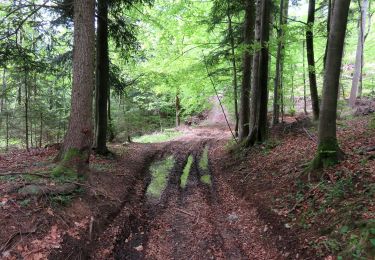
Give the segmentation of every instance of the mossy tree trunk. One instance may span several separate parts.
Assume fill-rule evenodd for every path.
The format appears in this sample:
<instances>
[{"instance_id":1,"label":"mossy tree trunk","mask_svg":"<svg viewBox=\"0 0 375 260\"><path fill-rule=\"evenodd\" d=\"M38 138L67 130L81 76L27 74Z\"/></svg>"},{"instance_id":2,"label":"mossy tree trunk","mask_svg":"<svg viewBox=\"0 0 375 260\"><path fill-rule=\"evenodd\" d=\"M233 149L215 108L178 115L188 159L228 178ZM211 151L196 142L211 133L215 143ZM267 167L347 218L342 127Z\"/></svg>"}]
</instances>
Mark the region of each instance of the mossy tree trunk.
<instances>
[{"instance_id":1,"label":"mossy tree trunk","mask_svg":"<svg viewBox=\"0 0 375 260\"><path fill-rule=\"evenodd\" d=\"M323 90L323 95L321 113L319 123L319 128L318 135L319 139L317 155L312 163L312 169L331 166L337 163L343 155L339 147L336 135L337 98L338 98L339 83L343 51L346 30L350 0L342 0L339 5L335 5L332 18L331 28L329 36L329 41L325 71Z\"/></svg>"},{"instance_id":2,"label":"mossy tree trunk","mask_svg":"<svg viewBox=\"0 0 375 260\"><path fill-rule=\"evenodd\" d=\"M94 55L95 49L95 28L94 24L95 10L95 0L74 0L74 41L73 64L73 80L71 104L71 110L68 129L64 139L63 145L59 155L60 165L55 169L57 174L65 174L74 172L81 174L84 169L88 166L89 158L91 150L93 135L92 126L92 104L94 84L94 71L95 59Z\"/></svg>"},{"instance_id":3,"label":"mossy tree trunk","mask_svg":"<svg viewBox=\"0 0 375 260\"><path fill-rule=\"evenodd\" d=\"M255 13L255 7L254 0L247 0L245 4L246 4L245 9L244 34L244 43L246 48L244 52L243 59L243 77L242 81L240 102L239 125L239 137L240 141L244 141L249 134L250 128L249 119L250 121L250 97L251 83L252 61L253 57L252 53L251 46L254 40Z\"/></svg>"}]
</instances>

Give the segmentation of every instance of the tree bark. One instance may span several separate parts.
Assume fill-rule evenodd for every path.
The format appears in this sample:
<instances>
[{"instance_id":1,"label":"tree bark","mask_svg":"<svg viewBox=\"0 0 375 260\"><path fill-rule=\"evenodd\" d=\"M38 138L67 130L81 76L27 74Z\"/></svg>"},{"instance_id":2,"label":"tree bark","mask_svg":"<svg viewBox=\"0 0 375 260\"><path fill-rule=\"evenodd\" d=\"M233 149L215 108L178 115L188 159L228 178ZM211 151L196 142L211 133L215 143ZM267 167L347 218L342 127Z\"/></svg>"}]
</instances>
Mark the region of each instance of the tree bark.
<instances>
[{"instance_id":1,"label":"tree bark","mask_svg":"<svg viewBox=\"0 0 375 260\"><path fill-rule=\"evenodd\" d=\"M107 154L108 150L106 145L107 141L108 115L107 111L108 107L107 100L108 102L109 76L109 64L108 41L108 4L106 0L98 0L98 6L97 39L96 44L97 48L96 71L96 130L96 142L95 140L96 147L95 151L99 154Z\"/></svg>"},{"instance_id":2,"label":"tree bark","mask_svg":"<svg viewBox=\"0 0 375 260\"><path fill-rule=\"evenodd\" d=\"M361 14L358 21L359 27L358 40L356 53L356 57L355 66L352 82L352 86L349 100L349 104L352 108L354 106L358 95L358 97L360 97L362 93L362 89L358 89L361 83L363 63L363 56L365 36L366 21L368 8L368 0L363 0L362 3L359 8L360 8L360 12Z\"/></svg>"},{"instance_id":3,"label":"tree bark","mask_svg":"<svg viewBox=\"0 0 375 260\"><path fill-rule=\"evenodd\" d=\"M340 5L336 5L333 12L332 19L331 28L329 36L329 42L323 88L323 92L321 116L319 121L318 140L318 149L317 154L312 164L313 169L330 166L338 162L342 154L337 141L336 132L337 102L343 51L344 43L345 38L350 0L341 0Z\"/></svg>"},{"instance_id":4,"label":"tree bark","mask_svg":"<svg viewBox=\"0 0 375 260\"><path fill-rule=\"evenodd\" d=\"M303 53L303 77L304 93L304 112L306 116L308 114L307 109L307 105L306 88L306 75L305 70L306 72L305 65L305 41L303 41L302 51Z\"/></svg>"},{"instance_id":5,"label":"tree bark","mask_svg":"<svg viewBox=\"0 0 375 260\"><path fill-rule=\"evenodd\" d=\"M109 94L108 95L108 138L109 142L113 142L113 141L115 137L114 131L112 118L111 115L111 102L110 87L108 90Z\"/></svg>"},{"instance_id":6,"label":"tree bark","mask_svg":"<svg viewBox=\"0 0 375 260\"><path fill-rule=\"evenodd\" d=\"M91 150L93 134L92 127L92 103L94 84L94 68L95 60L94 56L95 46L95 28L94 24L95 10L95 0L74 0L74 41L73 64L73 80L71 104L71 110L68 128L60 154L59 158L61 161L59 166L55 169L55 173L61 175L73 172L81 175L88 165Z\"/></svg>"},{"instance_id":7,"label":"tree bark","mask_svg":"<svg viewBox=\"0 0 375 260\"><path fill-rule=\"evenodd\" d=\"M308 17L307 21L306 40L306 47L307 53L308 67L310 87L310 91L312 103L313 117L314 121L319 119L319 101L317 88L316 77L315 63L314 52L314 40L313 29L315 21L315 0L309 0Z\"/></svg>"},{"instance_id":8,"label":"tree bark","mask_svg":"<svg viewBox=\"0 0 375 260\"><path fill-rule=\"evenodd\" d=\"M289 0L280 0L279 26L277 34L278 44L276 63L276 73L274 81L274 93L273 112L272 124L275 125L279 123L281 98L281 93L283 82L282 83L283 77L283 70L285 51L285 38L284 40L285 34L284 27L287 23L288 10L289 4Z\"/></svg>"},{"instance_id":9,"label":"tree bark","mask_svg":"<svg viewBox=\"0 0 375 260\"><path fill-rule=\"evenodd\" d=\"M253 75L252 88L250 121L251 123L251 132L246 142L247 145L253 145L257 142L262 142L266 140L267 134L267 116L268 94L268 67L269 58L268 47L269 35L270 13L270 8L271 4L269 0L260 1L258 0L257 7L255 39L259 41L261 46L261 49L255 53L253 64Z\"/></svg>"},{"instance_id":10,"label":"tree bark","mask_svg":"<svg viewBox=\"0 0 375 260\"><path fill-rule=\"evenodd\" d=\"M179 94L177 93L175 98L175 102L176 116L175 121L176 119L176 127L179 127L180 125L181 119L180 121L180 116L181 108Z\"/></svg>"},{"instance_id":11,"label":"tree bark","mask_svg":"<svg viewBox=\"0 0 375 260\"><path fill-rule=\"evenodd\" d=\"M238 134L239 123L238 102L238 93L237 95L238 89L237 68L235 53L235 45L233 33L232 19L230 14L229 5L229 0L228 3L227 15L228 21L228 27L230 42L231 53L232 59L233 79L233 83L234 103L235 123L235 135L237 138Z\"/></svg>"},{"instance_id":12,"label":"tree bark","mask_svg":"<svg viewBox=\"0 0 375 260\"><path fill-rule=\"evenodd\" d=\"M240 106L239 121L239 140L242 141L246 139L249 134L250 124L249 125L250 115L250 101L251 81L252 63L253 57L251 47L250 45L253 43L254 39L255 15L255 7L254 0L246 0L245 12L244 35L244 41L245 49L243 57L243 76L241 90Z\"/></svg>"}]
</instances>

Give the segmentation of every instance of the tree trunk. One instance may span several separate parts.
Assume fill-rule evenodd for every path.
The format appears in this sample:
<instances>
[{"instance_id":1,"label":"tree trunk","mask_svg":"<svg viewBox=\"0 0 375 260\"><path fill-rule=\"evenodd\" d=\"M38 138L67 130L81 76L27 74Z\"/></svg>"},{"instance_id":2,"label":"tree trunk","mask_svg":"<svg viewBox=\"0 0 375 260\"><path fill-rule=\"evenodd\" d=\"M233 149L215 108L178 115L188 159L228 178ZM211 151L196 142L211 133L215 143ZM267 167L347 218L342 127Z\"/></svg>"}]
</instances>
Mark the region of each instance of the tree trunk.
<instances>
[{"instance_id":1,"label":"tree trunk","mask_svg":"<svg viewBox=\"0 0 375 260\"><path fill-rule=\"evenodd\" d=\"M233 83L234 103L235 123L235 135L237 138L238 134L239 123L238 106L238 99L237 94L238 90L237 69L236 59L235 54L235 45L233 33L232 21L229 10L229 1L228 3L227 15L228 21L228 27L230 42L232 60L233 78Z\"/></svg>"},{"instance_id":2,"label":"tree trunk","mask_svg":"<svg viewBox=\"0 0 375 260\"><path fill-rule=\"evenodd\" d=\"M181 111L180 101L179 94L176 94L175 101L176 116L175 121L176 119L176 127L179 127L180 125L180 111L181 113L180 109Z\"/></svg>"},{"instance_id":3,"label":"tree trunk","mask_svg":"<svg viewBox=\"0 0 375 260\"><path fill-rule=\"evenodd\" d=\"M108 4L106 0L98 0L98 13L97 36L96 47L97 45L96 82L96 142L96 153L101 154L107 154L108 150L106 145L107 139L108 115L107 110L108 106L107 102L109 93L109 64L108 41Z\"/></svg>"},{"instance_id":4,"label":"tree trunk","mask_svg":"<svg viewBox=\"0 0 375 260\"><path fill-rule=\"evenodd\" d=\"M94 56L95 46L95 28L94 24L95 12L95 0L74 0L74 42L73 65L73 80L71 104L71 110L68 129L64 139L63 147L60 151L59 159L61 160L60 164L55 170L55 174L58 175L73 173L81 175L88 165L91 150L93 134L92 127L92 103L94 83L94 68L95 60Z\"/></svg>"},{"instance_id":5,"label":"tree trunk","mask_svg":"<svg viewBox=\"0 0 375 260\"><path fill-rule=\"evenodd\" d=\"M339 84L343 51L348 15L350 0L341 0L340 5L336 5L333 12L329 41L325 74L324 79L322 105L321 115L319 123L318 138L318 149L317 154L312 164L313 169L330 166L338 162L342 154L337 141L336 132L337 102Z\"/></svg>"},{"instance_id":6,"label":"tree trunk","mask_svg":"<svg viewBox=\"0 0 375 260\"><path fill-rule=\"evenodd\" d=\"M309 0L308 17L307 21L306 42L307 57L308 63L308 67L310 86L310 90L312 103L313 117L314 121L319 119L319 103L317 87L316 78L315 62L314 53L314 41L313 30L315 19L315 0Z\"/></svg>"},{"instance_id":7,"label":"tree trunk","mask_svg":"<svg viewBox=\"0 0 375 260\"><path fill-rule=\"evenodd\" d=\"M24 73L24 82L25 98L24 102L25 110L25 138L26 150L29 151L29 95L27 77L28 79L27 73L28 75L27 69L25 64Z\"/></svg>"},{"instance_id":8,"label":"tree trunk","mask_svg":"<svg viewBox=\"0 0 375 260\"><path fill-rule=\"evenodd\" d=\"M4 111L4 107L6 95L6 68L3 69L2 84L2 92L0 102L0 112L3 112Z\"/></svg>"},{"instance_id":9,"label":"tree trunk","mask_svg":"<svg viewBox=\"0 0 375 260\"><path fill-rule=\"evenodd\" d=\"M270 8L271 4L269 0L261 1L258 0L257 5L257 10L255 30L255 39L261 43L261 50L257 51L254 56L253 65L253 75L251 97L251 111L250 116L251 128L251 132L246 142L247 145L253 145L257 142L261 142L265 141L267 132L267 116L268 94L268 63L269 57L268 48L269 34Z\"/></svg>"},{"instance_id":10,"label":"tree trunk","mask_svg":"<svg viewBox=\"0 0 375 260\"><path fill-rule=\"evenodd\" d=\"M354 106L357 98L357 94L359 98L360 97L362 93L361 92L362 90L359 91L359 86L361 82L362 75L363 61L363 56L365 36L366 21L368 8L368 0L363 0L362 5L362 7L360 4L360 11L361 15L360 15L358 24L359 24L358 42L357 45L356 56L355 67L352 82L352 86L349 100L349 104L352 108Z\"/></svg>"},{"instance_id":11,"label":"tree trunk","mask_svg":"<svg viewBox=\"0 0 375 260\"><path fill-rule=\"evenodd\" d=\"M250 99L251 83L252 61L253 57L251 48L250 44L251 45L254 39L255 13L255 7L254 0L247 0L245 10L244 35L244 42L245 48L243 59L243 76L241 90L240 108L239 121L239 138L241 142L246 139L249 134L250 124L249 125L250 115Z\"/></svg>"},{"instance_id":12,"label":"tree trunk","mask_svg":"<svg viewBox=\"0 0 375 260\"><path fill-rule=\"evenodd\" d=\"M285 51L285 34L284 27L287 23L288 10L289 4L289 0L280 0L279 26L277 34L278 44L276 63L276 73L274 81L274 93L273 112L273 116L272 121L273 125L279 124L281 97L282 84L283 76L283 70Z\"/></svg>"},{"instance_id":13,"label":"tree trunk","mask_svg":"<svg viewBox=\"0 0 375 260\"><path fill-rule=\"evenodd\" d=\"M39 137L39 148L43 147L42 146L43 132L43 114L44 113L40 112L40 122Z\"/></svg>"},{"instance_id":14,"label":"tree trunk","mask_svg":"<svg viewBox=\"0 0 375 260\"><path fill-rule=\"evenodd\" d=\"M305 70L306 72L305 65L305 41L303 41L303 47L302 45L303 49L302 47L303 53L303 77L304 93L304 112L306 116L308 114L307 109L307 102L306 98L307 100L306 93L306 77Z\"/></svg>"},{"instance_id":15,"label":"tree trunk","mask_svg":"<svg viewBox=\"0 0 375 260\"><path fill-rule=\"evenodd\" d=\"M108 138L109 142L113 142L113 141L115 137L113 126L113 123L111 115L111 104L110 87L108 90Z\"/></svg>"}]
</instances>

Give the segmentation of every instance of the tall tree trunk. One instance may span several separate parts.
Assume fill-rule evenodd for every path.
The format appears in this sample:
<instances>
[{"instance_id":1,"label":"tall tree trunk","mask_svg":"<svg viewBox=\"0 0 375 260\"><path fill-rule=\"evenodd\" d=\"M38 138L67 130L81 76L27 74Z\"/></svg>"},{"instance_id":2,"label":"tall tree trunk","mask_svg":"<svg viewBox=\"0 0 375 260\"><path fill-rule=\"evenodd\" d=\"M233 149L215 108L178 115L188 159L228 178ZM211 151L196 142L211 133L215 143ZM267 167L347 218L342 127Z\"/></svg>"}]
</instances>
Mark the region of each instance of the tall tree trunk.
<instances>
[{"instance_id":1,"label":"tall tree trunk","mask_svg":"<svg viewBox=\"0 0 375 260\"><path fill-rule=\"evenodd\" d=\"M331 22L332 14L334 6L335 0L328 0L328 10L327 27L327 36L326 43L325 52L323 60L323 65L325 70L325 68L326 62L328 49L329 39L330 26Z\"/></svg>"},{"instance_id":2,"label":"tall tree trunk","mask_svg":"<svg viewBox=\"0 0 375 260\"><path fill-rule=\"evenodd\" d=\"M25 98L24 102L25 110L25 138L26 150L29 151L29 99L28 82L28 78L27 73L28 75L27 69L25 64L24 73L24 82Z\"/></svg>"},{"instance_id":3,"label":"tall tree trunk","mask_svg":"<svg viewBox=\"0 0 375 260\"><path fill-rule=\"evenodd\" d=\"M0 102L0 112L3 112L5 107L3 106L5 106L6 92L6 85L7 87L6 78L6 68L3 69L2 84L2 90Z\"/></svg>"},{"instance_id":4,"label":"tall tree trunk","mask_svg":"<svg viewBox=\"0 0 375 260\"><path fill-rule=\"evenodd\" d=\"M317 155L312 164L313 169L330 166L338 162L342 154L337 141L336 132L337 102L341 68L344 43L348 17L348 13L350 4L350 0L342 0L339 5L336 5L333 12L332 19L331 28L329 36L329 46L327 54L326 69L324 79L321 116L319 121L318 140L318 148Z\"/></svg>"},{"instance_id":5,"label":"tall tree trunk","mask_svg":"<svg viewBox=\"0 0 375 260\"><path fill-rule=\"evenodd\" d=\"M111 102L110 87L108 90L109 93L108 98L108 138L109 142L113 142L113 141L115 137L114 131L112 118L111 115Z\"/></svg>"},{"instance_id":6,"label":"tall tree trunk","mask_svg":"<svg viewBox=\"0 0 375 260\"><path fill-rule=\"evenodd\" d=\"M95 12L95 0L74 0L74 41L73 64L73 80L71 104L71 110L68 128L60 154L59 158L61 159L60 165L55 170L55 174L59 175L74 172L78 174L83 174L88 165L91 150L93 134L92 127L92 103L94 83L94 71L95 59L94 55L95 47L95 28L94 24Z\"/></svg>"},{"instance_id":7,"label":"tall tree trunk","mask_svg":"<svg viewBox=\"0 0 375 260\"><path fill-rule=\"evenodd\" d=\"M180 125L180 120L181 122L180 117L181 108L179 95L177 92L175 99L175 103L176 117L175 119L176 127L179 127Z\"/></svg>"},{"instance_id":8,"label":"tall tree trunk","mask_svg":"<svg viewBox=\"0 0 375 260\"><path fill-rule=\"evenodd\" d=\"M285 51L285 32L284 28L287 23L288 10L289 4L289 0L280 0L279 26L277 34L278 44L276 63L276 73L274 81L274 93L273 112L272 124L275 125L279 123L280 111L280 107L281 99L280 101L282 87L283 83L283 70Z\"/></svg>"},{"instance_id":9,"label":"tall tree trunk","mask_svg":"<svg viewBox=\"0 0 375 260\"><path fill-rule=\"evenodd\" d=\"M97 45L96 84L96 145L96 153L101 154L107 154L108 150L106 145L107 139L108 115L107 111L108 107L107 103L108 99L109 91L109 64L108 41L108 4L106 0L98 0L98 13L97 36L96 47Z\"/></svg>"},{"instance_id":10,"label":"tall tree trunk","mask_svg":"<svg viewBox=\"0 0 375 260\"><path fill-rule=\"evenodd\" d=\"M268 73L269 63L268 43L269 39L270 9L271 4L269 0L260 1L258 0L257 5L257 10L255 32L255 39L261 43L261 50L257 51L254 56L253 65L253 75L251 97L251 111L250 116L251 128L251 132L246 141L247 145L253 145L257 142L264 142L267 136L267 116L268 94Z\"/></svg>"},{"instance_id":11,"label":"tall tree trunk","mask_svg":"<svg viewBox=\"0 0 375 260\"><path fill-rule=\"evenodd\" d=\"M308 17L307 21L306 40L306 47L307 53L308 67L310 87L310 91L312 103L313 117L314 121L319 119L319 103L317 87L316 78L315 60L314 55L314 40L313 29L315 21L315 0L309 0Z\"/></svg>"},{"instance_id":12,"label":"tall tree trunk","mask_svg":"<svg viewBox=\"0 0 375 260\"><path fill-rule=\"evenodd\" d=\"M228 28L230 41L231 55L232 60L233 78L233 83L234 103L235 123L235 135L237 138L238 134L239 123L238 104L238 93L237 95L238 89L237 68L235 53L235 44L233 32L232 19L230 14L229 5L229 0L228 3L227 15L228 21Z\"/></svg>"},{"instance_id":13,"label":"tall tree trunk","mask_svg":"<svg viewBox=\"0 0 375 260\"><path fill-rule=\"evenodd\" d=\"M43 132L43 114L44 113L40 112L40 122L39 137L39 148L43 147L42 146Z\"/></svg>"},{"instance_id":14,"label":"tall tree trunk","mask_svg":"<svg viewBox=\"0 0 375 260\"><path fill-rule=\"evenodd\" d=\"M241 90L240 106L239 123L239 137L240 141L245 140L249 134L250 130L250 126L249 122L250 118L250 101L251 81L252 63L253 57L251 47L250 45L253 43L254 39L255 13L255 5L254 0L247 0L245 8L244 36L244 41L245 49L243 59L243 76Z\"/></svg>"},{"instance_id":15,"label":"tall tree trunk","mask_svg":"<svg viewBox=\"0 0 375 260\"><path fill-rule=\"evenodd\" d=\"M366 22L368 7L368 0L363 0L361 5L359 6L360 10L360 15L358 23L359 26L358 39L356 54L355 68L354 71L352 82L351 95L350 93L349 103L351 107L353 107L357 98L357 96L360 97L362 93L361 94L362 90L361 88L359 92L359 86L361 82L362 75L363 61L363 56L365 36Z\"/></svg>"},{"instance_id":16,"label":"tall tree trunk","mask_svg":"<svg viewBox=\"0 0 375 260\"><path fill-rule=\"evenodd\" d=\"M305 70L306 72L305 65L305 41L303 41L302 49L303 53L303 77L304 93L304 112L306 116L308 114L307 109L307 102L306 98L307 100L306 93L306 75Z\"/></svg>"}]
</instances>

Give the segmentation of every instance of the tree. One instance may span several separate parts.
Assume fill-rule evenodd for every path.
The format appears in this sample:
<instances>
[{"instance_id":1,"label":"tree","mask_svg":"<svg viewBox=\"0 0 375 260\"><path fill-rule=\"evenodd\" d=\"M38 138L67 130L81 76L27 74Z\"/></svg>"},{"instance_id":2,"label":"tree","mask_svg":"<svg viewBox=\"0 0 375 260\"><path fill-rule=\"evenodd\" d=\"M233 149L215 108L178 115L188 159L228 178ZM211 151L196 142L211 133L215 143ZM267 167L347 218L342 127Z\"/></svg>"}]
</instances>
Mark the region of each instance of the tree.
<instances>
[{"instance_id":1,"label":"tree","mask_svg":"<svg viewBox=\"0 0 375 260\"><path fill-rule=\"evenodd\" d=\"M314 55L314 36L313 32L315 20L315 0L309 0L308 15L307 21L306 40L307 59L308 63L308 71L310 86L310 91L312 103L313 116L314 120L319 120L319 103L317 87L316 78L315 58Z\"/></svg>"},{"instance_id":2,"label":"tree","mask_svg":"<svg viewBox=\"0 0 375 260\"><path fill-rule=\"evenodd\" d=\"M74 0L74 39L73 62L73 80L71 106L71 111L69 124L59 156L61 161L55 172L57 174L63 174L73 172L78 173L85 168L88 163L91 150L93 134L92 127L92 101L94 85L94 65L95 60L94 56L95 46L95 28L94 24L95 10L95 0Z\"/></svg>"},{"instance_id":3,"label":"tree","mask_svg":"<svg viewBox=\"0 0 375 260\"><path fill-rule=\"evenodd\" d=\"M358 36L358 41L357 45L355 65L354 72L352 80L352 86L349 101L350 106L353 107L357 98L361 96L362 89L361 85L362 81L363 59L364 46L365 40L365 36L366 22L369 3L368 0L363 0L359 7L360 13L358 24L359 25Z\"/></svg>"},{"instance_id":4,"label":"tree","mask_svg":"<svg viewBox=\"0 0 375 260\"><path fill-rule=\"evenodd\" d=\"M287 23L289 0L280 0L279 24L279 28L277 30L277 35L278 45L276 61L276 73L274 83L274 93L273 112L273 116L272 121L274 125L279 123L280 109L281 99L280 101L283 82L283 71L285 51L285 27Z\"/></svg>"},{"instance_id":5,"label":"tree","mask_svg":"<svg viewBox=\"0 0 375 260\"><path fill-rule=\"evenodd\" d=\"M107 143L108 108L109 90L109 61L108 38L108 0L98 0L98 18L97 22L96 51L96 98L96 104L95 108L96 112L95 141L96 146L95 149L96 153L106 155L108 151L106 143Z\"/></svg>"},{"instance_id":6,"label":"tree","mask_svg":"<svg viewBox=\"0 0 375 260\"><path fill-rule=\"evenodd\" d=\"M243 56L243 77L242 81L240 102L239 125L239 137L240 141L245 140L249 134L250 124L249 125L250 113L250 99L251 83L252 61L253 57L251 48L254 38L255 14L255 7L254 0L247 0L245 7L244 33L244 40L245 50Z\"/></svg>"},{"instance_id":7,"label":"tree","mask_svg":"<svg viewBox=\"0 0 375 260\"><path fill-rule=\"evenodd\" d=\"M329 42L327 54L327 59L325 69L321 115L319 120L318 139L318 148L316 156L311 165L313 169L330 166L337 163L342 156L342 152L339 147L336 134L337 102L343 50L345 37L350 3L350 0L341 0L340 4L336 4L333 11L331 27L329 35Z\"/></svg>"},{"instance_id":8,"label":"tree","mask_svg":"<svg viewBox=\"0 0 375 260\"><path fill-rule=\"evenodd\" d=\"M257 11L255 27L255 39L259 45L259 49L255 54L253 60L253 74L251 96L251 109L250 116L251 132L246 141L246 145L253 145L257 142L262 142L266 140L267 134L267 116L268 94L268 78L269 56L268 49L270 17L270 11L271 1L257 1Z\"/></svg>"}]
</instances>

